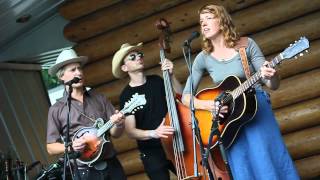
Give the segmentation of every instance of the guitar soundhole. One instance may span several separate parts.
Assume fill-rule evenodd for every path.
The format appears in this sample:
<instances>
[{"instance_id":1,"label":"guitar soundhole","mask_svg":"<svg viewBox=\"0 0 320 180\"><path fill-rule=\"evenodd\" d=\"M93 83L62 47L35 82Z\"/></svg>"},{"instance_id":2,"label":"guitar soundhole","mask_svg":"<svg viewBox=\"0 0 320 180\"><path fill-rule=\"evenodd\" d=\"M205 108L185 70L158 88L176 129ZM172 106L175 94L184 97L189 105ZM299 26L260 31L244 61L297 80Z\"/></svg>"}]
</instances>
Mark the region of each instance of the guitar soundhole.
<instances>
[{"instance_id":1,"label":"guitar soundhole","mask_svg":"<svg viewBox=\"0 0 320 180\"><path fill-rule=\"evenodd\" d=\"M228 106L228 111L225 115L224 113L224 118L221 118L220 121L220 125L221 125L228 120L230 115L233 114L234 110L234 103L232 95L226 92L225 93L223 99L224 103L225 101L224 105Z\"/></svg>"},{"instance_id":2,"label":"guitar soundhole","mask_svg":"<svg viewBox=\"0 0 320 180\"><path fill-rule=\"evenodd\" d=\"M84 132L76 136L77 138L78 139L85 135L86 134L90 132L88 131L84 131Z\"/></svg>"}]
</instances>

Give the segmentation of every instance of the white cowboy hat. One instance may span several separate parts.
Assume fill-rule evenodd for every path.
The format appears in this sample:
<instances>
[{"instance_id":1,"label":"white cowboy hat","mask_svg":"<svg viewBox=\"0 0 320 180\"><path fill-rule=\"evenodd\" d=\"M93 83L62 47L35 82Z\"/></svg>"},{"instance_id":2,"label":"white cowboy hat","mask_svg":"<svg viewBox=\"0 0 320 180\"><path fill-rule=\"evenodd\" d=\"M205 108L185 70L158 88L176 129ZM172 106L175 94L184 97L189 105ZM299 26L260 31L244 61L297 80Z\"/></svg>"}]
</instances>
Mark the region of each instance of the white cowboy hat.
<instances>
[{"instance_id":1,"label":"white cowboy hat","mask_svg":"<svg viewBox=\"0 0 320 180\"><path fill-rule=\"evenodd\" d=\"M54 76L57 72L59 69L68 64L73 63L80 63L81 65L82 66L87 63L88 59L88 57L84 56L77 56L76 52L72 49L66 49L68 50L63 50L59 55L55 63L52 67L49 68L48 73L52 76Z\"/></svg>"},{"instance_id":2,"label":"white cowboy hat","mask_svg":"<svg viewBox=\"0 0 320 180\"><path fill-rule=\"evenodd\" d=\"M125 76L127 74L121 70L121 66L126 55L131 52L133 51L142 49L142 47L143 43L141 42L136 45L131 45L128 43L123 44L120 48L115 54L113 57L112 64L112 71L113 75L117 78L121 78Z\"/></svg>"}]
</instances>

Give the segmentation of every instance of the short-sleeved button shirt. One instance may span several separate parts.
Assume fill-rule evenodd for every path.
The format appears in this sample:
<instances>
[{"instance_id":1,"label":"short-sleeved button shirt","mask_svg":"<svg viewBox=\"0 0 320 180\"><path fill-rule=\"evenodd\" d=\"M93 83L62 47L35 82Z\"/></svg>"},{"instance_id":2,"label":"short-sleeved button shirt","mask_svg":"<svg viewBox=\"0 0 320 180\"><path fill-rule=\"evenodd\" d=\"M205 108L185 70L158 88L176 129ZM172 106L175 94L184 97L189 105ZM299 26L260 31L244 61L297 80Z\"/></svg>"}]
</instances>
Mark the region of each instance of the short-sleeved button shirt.
<instances>
[{"instance_id":1,"label":"short-sleeved button shirt","mask_svg":"<svg viewBox=\"0 0 320 180\"><path fill-rule=\"evenodd\" d=\"M91 90L89 91L85 91L82 103L74 99L71 99L70 118L70 140L77 130L83 127L89 127L93 125L95 119L100 118L104 119L104 121L108 121L111 115L114 113L115 109L112 104L108 101L104 95L95 92ZM47 143L63 142L62 141L60 136L64 136L67 130L67 117L68 113L67 100L67 93L65 92L63 97L60 99L53 105L49 109L48 115L47 134ZM106 143L109 144L105 147L106 153L106 159L115 155L115 151L111 143Z\"/></svg>"}]
</instances>

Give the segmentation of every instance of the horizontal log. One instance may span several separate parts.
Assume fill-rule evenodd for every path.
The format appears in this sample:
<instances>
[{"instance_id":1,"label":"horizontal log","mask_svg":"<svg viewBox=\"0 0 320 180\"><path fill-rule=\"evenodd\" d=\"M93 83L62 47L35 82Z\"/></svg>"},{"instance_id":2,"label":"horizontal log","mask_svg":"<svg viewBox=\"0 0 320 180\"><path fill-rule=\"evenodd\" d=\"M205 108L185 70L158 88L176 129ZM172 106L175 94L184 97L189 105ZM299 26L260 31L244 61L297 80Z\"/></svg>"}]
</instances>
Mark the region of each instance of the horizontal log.
<instances>
[{"instance_id":1,"label":"horizontal log","mask_svg":"<svg viewBox=\"0 0 320 180\"><path fill-rule=\"evenodd\" d=\"M320 89L319 91L320 83L320 68L301 74L282 80L281 79L281 83L280 88L275 91L270 92L271 96L272 107L274 108L278 108L289 105L290 104L297 103L306 100L318 97L320 96Z\"/></svg>"},{"instance_id":2,"label":"horizontal log","mask_svg":"<svg viewBox=\"0 0 320 180\"><path fill-rule=\"evenodd\" d=\"M320 176L320 154L313 156L298 160L295 161L295 165L302 180L303 179L312 179L319 178Z\"/></svg>"},{"instance_id":3,"label":"horizontal log","mask_svg":"<svg viewBox=\"0 0 320 180\"><path fill-rule=\"evenodd\" d=\"M320 26L320 21L317 19L320 18L320 13L316 13L281 25L268 30L269 33L263 32L253 35L255 40L258 42L265 55L268 55L276 52L281 51L287 47L292 41L296 40L300 33L303 32L310 40L315 39L320 37L319 31L317 31L317 27ZM111 69L112 57L110 57L94 63L89 65L84 68L84 72L86 75L86 83L91 86L114 80ZM144 45L146 68L152 67L158 64L159 60L158 49L158 42L152 42ZM183 39L188 36L193 31L197 29L192 28L187 30L177 33L172 36L172 52L169 57L172 59L177 58L182 56L181 48L180 42L183 42ZM193 48L197 51L201 50L200 43L199 39L196 41L194 41ZM276 45L269 40L276 34L278 36L275 37ZM301 23L304 23L304 29L301 29ZM291 29L289 30L284 32L283 29ZM269 45L272 49L268 47ZM267 44L267 42L271 44Z\"/></svg>"},{"instance_id":4,"label":"horizontal log","mask_svg":"<svg viewBox=\"0 0 320 180\"><path fill-rule=\"evenodd\" d=\"M127 151L137 148L137 145L136 140L132 139L128 137L127 133L123 133L119 138L112 138L112 141L115 148L118 153L126 152Z\"/></svg>"},{"instance_id":5,"label":"horizontal log","mask_svg":"<svg viewBox=\"0 0 320 180\"><path fill-rule=\"evenodd\" d=\"M317 12L286 23L285 26L281 25L271 28L259 33L252 36L255 39L257 39L257 42L262 48L263 46L262 50L264 54L268 54L268 52L272 52L274 50L274 46L278 47L279 46L283 46L283 45L287 46L287 44L292 43L292 40L297 40L300 38L298 37L306 36L311 41L319 38L319 32L313 31L313 28L318 27L320 24L320 22L316 20L320 17L320 13L318 10ZM262 43L258 40L263 37L265 39ZM283 38L285 35L286 39ZM279 33L274 33L276 31Z\"/></svg>"},{"instance_id":6,"label":"horizontal log","mask_svg":"<svg viewBox=\"0 0 320 180\"><path fill-rule=\"evenodd\" d=\"M102 33L137 20L158 12L172 7L183 2L187 0L156 0L158 1L150 0L137 0L133 1L126 1L107 8L106 8L73 21L67 25L64 29L64 36L69 40L75 42L79 42ZM107 18L109 17L115 17L113 18Z\"/></svg>"},{"instance_id":7,"label":"horizontal log","mask_svg":"<svg viewBox=\"0 0 320 180\"><path fill-rule=\"evenodd\" d=\"M118 157L124 169L126 175L130 175L135 174L142 172L144 172L144 168L142 162L140 158L140 154L138 149L136 149L123 153L119 154Z\"/></svg>"},{"instance_id":8,"label":"horizontal log","mask_svg":"<svg viewBox=\"0 0 320 180\"><path fill-rule=\"evenodd\" d=\"M320 9L320 2L315 0L311 1L308 5L304 2L299 0L282 0L280 1L268 1L257 5L247 9L243 11L239 11L233 14L232 15L236 26L239 30L241 34L248 34L249 31L251 35L259 31L264 30L275 25L291 20L317 10ZM235 19L235 17L246 17L242 18ZM250 20L247 19L250 17Z\"/></svg>"},{"instance_id":9,"label":"horizontal log","mask_svg":"<svg viewBox=\"0 0 320 180\"><path fill-rule=\"evenodd\" d=\"M169 21L167 22L172 22L171 27L172 33L191 26L197 24L199 18L197 14L197 10L204 5L213 2L208 0L199 0L197 1L191 1L176 7L157 14L144 19L122 27L115 30L87 40L82 42L78 44L74 47L78 54L83 55L89 56L90 61L94 61L98 59L112 55L123 43L127 42L131 43L146 42L159 38L158 37L159 32L155 28L154 24L161 16ZM244 1L241 3L232 2L228 2L229 7L231 11L238 9L239 7L243 8L257 2L257 0L252 0L248 1ZM180 48L180 42L179 45Z\"/></svg>"},{"instance_id":10,"label":"horizontal log","mask_svg":"<svg viewBox=\"0 0 320 180\"><path fill-rule=\"evenodd\" d=\"M295 131L307 128L314 126L320 125L320 97L317 98L305 101L304 102L295 104L278 109L274 111L276 118L281 130L282 134L284 134Z\"/></svg>"},{"instance_id":11,"label":"horizontal log","mask_svg":"<svg viewBox=\"0 0 320 180\"><path fill-rule=\"evenodd\" d=\"M117 3L121 1L122 0L78 0L74 1L67 1L59 8L59 12L64 18L68 20L72 20L88 14L93 12L99 9L110 6Z\"/></svg>"},{"instance_id":12,"label":"horizontal log","mask_svg":"<svg viewBox=\"0 0 320 180\"><path fill-rule=\"evenodd\" d=\"M287 134L283 136L284 140L289 152L293 159L299 159L304 158L310 156L319 154L320 150L320 133L319 135L320 130L320 126L316 126L314 127L295 132Z\"/></svg>"}]
</instances>

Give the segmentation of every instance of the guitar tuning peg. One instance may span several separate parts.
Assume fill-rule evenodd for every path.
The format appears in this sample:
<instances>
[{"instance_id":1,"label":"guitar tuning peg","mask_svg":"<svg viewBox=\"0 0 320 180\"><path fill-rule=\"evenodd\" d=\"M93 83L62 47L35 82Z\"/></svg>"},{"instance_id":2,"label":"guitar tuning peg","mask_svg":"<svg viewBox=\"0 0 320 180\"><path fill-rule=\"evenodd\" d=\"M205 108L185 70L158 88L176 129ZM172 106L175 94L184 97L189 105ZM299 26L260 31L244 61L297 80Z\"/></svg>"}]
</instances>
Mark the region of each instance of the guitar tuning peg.
<instances>
[{"instance_id":1,"label":"guitar tuning peg","mask_svg":"<svg viewBox=\"0 0 320 180\"><path fill-rule=\"evenodd\" d=\"M303 56L303 53L300 53L299 55L300 57Z\"/></svg>"},{"instance_id":2,"label":"guitar tuning peg","mask_svg":"<svg viewBox=\"0 0 320 180\"><path fill-rule=\"evenodd\" d=\"M288 45L291 47L293 44Z\"/></svg>"},{"instance_id":3,"label":"guitar tuning peg","mask_svg":"<svg viewBox=\"0 0 320 180\"><path fill-rule=\"evenodd\" d=\"M295 40L295 43L297 43L297 40Z\"/></svg>"},{"instance_id":4,"label":"guitar tuning peg","mask_svg":"<svg viewBox=\"0 0 320 180\"><path fill-rule=\"evenodd\" d=\"M307 50L304 51L307 53L309 53L309 51Z\"/></svg>"},{"instance_id":5,"label":"guitar tuning peg","mask_svg":"<svg viewBox=\"0 0 320 180\"><path fill-rule=\"evenodd\" d=\"M299 57L295 56L294 55L294 59L297 59Z\"/></svg>"}]
</instances>

